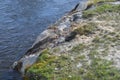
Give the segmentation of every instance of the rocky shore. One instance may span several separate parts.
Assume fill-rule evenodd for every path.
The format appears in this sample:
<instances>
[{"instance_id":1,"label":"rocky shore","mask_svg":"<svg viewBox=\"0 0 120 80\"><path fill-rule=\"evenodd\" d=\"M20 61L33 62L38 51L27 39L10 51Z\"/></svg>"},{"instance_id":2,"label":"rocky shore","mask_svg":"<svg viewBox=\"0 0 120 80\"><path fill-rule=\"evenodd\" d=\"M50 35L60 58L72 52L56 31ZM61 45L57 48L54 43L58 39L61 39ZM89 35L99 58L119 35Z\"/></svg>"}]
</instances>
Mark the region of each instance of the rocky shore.
<instances>
[{"instance_id":1,"label":"rocky shore","mask_svg":"<svg viewBox=\"0 0 120 80\"><path fill-rule=\"evenodd\" d=\"M120 25L120 1L118 0L88 0L90 1L79 3L77 4L74 9L73 9L54 24L49 27L44 31L42 32L33 45L25 54L20 60L15 62L13 65L14 70L16 70L20 72L25 76L24 79L27 80L119 80L120 78Z\"/></svg>"}]
</instances>

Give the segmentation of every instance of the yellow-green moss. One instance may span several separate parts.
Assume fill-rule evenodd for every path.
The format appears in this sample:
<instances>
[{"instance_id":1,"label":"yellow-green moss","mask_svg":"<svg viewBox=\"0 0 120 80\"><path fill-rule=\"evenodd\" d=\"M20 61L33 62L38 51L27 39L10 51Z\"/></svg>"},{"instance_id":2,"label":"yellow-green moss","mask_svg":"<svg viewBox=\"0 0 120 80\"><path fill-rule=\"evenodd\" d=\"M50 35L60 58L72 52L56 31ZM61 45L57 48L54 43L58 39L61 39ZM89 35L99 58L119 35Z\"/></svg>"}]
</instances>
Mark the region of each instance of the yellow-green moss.
<instances>
[{"instance_id":1,"label":"yellow-green moss","mask_svg":"<svg viewBox=\"0 0 120 80\"><path fill-rule=\"evenodd\" d=\"M95 31L96 27L97 26L93 23L86 23L88 24L81 26L80 24L77 29L76 29L73 31L80 35L89 35Z\"/></svg>"},{"instance_id":2,"label":"yellow-green moss","mask_svg":"<svg viewBox=\"0 0 120 80\"><path fill-rule=\"evenodd\" d=\"M94 15L103 14L101 13L110 12L120 12L120 5L116 5L108 4L104 4L99 6L98 7L97 5L95 9L83 11L83 18L88 18L93 16Z\"/></svg>"},{"instance_id":3,"label":"yellow-green moss","mask_svg":"<svg viewBox=\"0 0 120 80\"><path fill-rule=\"evenodd\" d=\"M51 63L55 61L57 58L56 56L52 55L47 51L49 50L44 50L41 54L36 63L28 69L27 73L31 73L38 74L46 78L46 79L51 78L52 78L53 74L52 76L53 73L53 69L54 71L55 66L51 66Z\"/></svg>"},{"instance_id":4,"label":"yellow-green moss","mask_svg":"<svg viewBox=\"0 0 120 80\"><path fill-rule=\"evenodd\" d=\"M102 2L112 2L117 0L88 0L88 3L96 4Z\"/></svg>"},{"instance_id":5,"label":"yellow-green moss","mask_svg":"<svg viewBox=\"0 0 120 80\"><path fill-rule=\"evenodd\" d=\"M83 76L83 80L119 80L120 76L119 74L120 74L119 70L115 69L114 67L110 66L112 63L113 62L109 62L109 61L98 58L93 58L92 61L91 65L86 67L86 71Z\"/></svg>"},{"instance_id":6,"label":"yellow-green moss","mask_svg":"<svg viewBox=\"0 0 120 80\"><path fill-rule=\"evenodd\" d=\"M86 47L84 44L80 44L77 46L73 47L71 51L74 52L78 52L82 50Z\"/></svg>"}]
</instances>

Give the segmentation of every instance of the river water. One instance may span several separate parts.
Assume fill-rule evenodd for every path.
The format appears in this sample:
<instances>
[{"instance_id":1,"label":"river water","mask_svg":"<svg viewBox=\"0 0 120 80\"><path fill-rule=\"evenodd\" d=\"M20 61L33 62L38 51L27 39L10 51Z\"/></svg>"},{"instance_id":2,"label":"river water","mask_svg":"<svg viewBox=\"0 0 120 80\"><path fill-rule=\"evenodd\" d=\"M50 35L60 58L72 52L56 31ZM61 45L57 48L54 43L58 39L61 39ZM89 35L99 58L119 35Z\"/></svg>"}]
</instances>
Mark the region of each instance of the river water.
<instances>
[{"instance_id":1,"label":"river water","mask_svg":"<svg viewBox=\"0 0 120 80\"><path fill-rule=\"evenodd\" d=\"M27 50L33 43L38 35L50 25L54 23L56 21L62 16L66 13L70 11L75 5L79 0L0 0L0 80L22 80L20 74L17 72L12 70L11 67L14 61L19 60L24 54Z\"/></svg>"}]
</instances>

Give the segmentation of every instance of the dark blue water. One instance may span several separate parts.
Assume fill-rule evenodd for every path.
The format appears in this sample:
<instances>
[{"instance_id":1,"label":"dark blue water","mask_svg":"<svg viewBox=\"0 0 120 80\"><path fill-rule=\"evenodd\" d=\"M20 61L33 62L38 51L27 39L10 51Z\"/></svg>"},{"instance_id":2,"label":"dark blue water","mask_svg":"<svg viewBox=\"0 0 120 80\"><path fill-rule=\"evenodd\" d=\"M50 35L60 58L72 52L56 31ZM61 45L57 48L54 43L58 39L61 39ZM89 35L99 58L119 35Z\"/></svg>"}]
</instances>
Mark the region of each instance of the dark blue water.
<instances>
[{"instance_id":1,"label":"dark blue water","mask_svg":"<svg viewBox=\"0 0 120 80\"><path fill-rule=\"evenodd\" d=\"M12 65L14 61L18 60L23 56L25 52L32 44L35 40L38 35L51 24L52 24L56 21L62 16L73 8L76 3L81 0L0 0L0 80L21 80L21 76L20 75L18 72L12 71L11 66Z\"/></svg>"}]
</instances>

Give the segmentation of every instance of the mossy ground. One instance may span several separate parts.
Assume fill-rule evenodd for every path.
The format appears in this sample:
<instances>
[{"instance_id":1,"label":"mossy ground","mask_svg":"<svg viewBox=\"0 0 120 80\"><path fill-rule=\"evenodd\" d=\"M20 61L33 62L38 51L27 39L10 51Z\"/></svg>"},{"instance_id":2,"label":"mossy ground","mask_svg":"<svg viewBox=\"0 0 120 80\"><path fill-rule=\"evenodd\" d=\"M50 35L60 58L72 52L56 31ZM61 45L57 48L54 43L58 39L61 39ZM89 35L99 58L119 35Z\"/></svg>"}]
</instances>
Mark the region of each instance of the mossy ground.
<instances>
[{"instance_id":1,"label":"mossy ground","mask_svg":"<svg viewBox=\"0 0 120 80\"><path fill-rule=\"evenodd\" d=\"M37 74L33 77L30 77L30 80L119 80L120 78L120 70L119 70L112 66L112 63L114 62L106 60L99 57L100 55L99 49L101 46L100 42L98 43L94 43L90 45L87 45L81 44L73 48L69 53L65 53L60 56L54 56L50 54L48 53L50 52L43 52L41 56L40 57L39 61L31 67L28 71L29 75L31 73ZM85 53L88 48L88 55L82 53ZM107 53L103 52L102 55ZM90 64L89 62L88 60L90 60ZM106 50L105 48L103 51ZM89 59L86 58L89 57ZM105 45L104 47L106 47ZM41 78L43 79L40 79Z\"/></svg>"},{"instance_id":2,"label":"mossy ground","mask_svg":"<svg viewBox=\"0 0 120 80\"><path fill-rule=\"evenodd\" d=\"M64 52L59 52L61 51L59 48L59 47L52 52L48 49L44 50L39 57L37 63L32 66L28 69L26 73L29 78L29 80L119 80L120 78L120 68L116 68L114 62L117 63L117 61L116 59L112 60L108 60L107 56L112 56L112 58L115 58L114 54L118 54L120 49L116 49L116 47L120 45L120 26L119 28L120 22L120 6L118 5L114 5L106 4L98 7L95 10L85 11L83 16L88 17L92 14L91 20L86 19L86 25L82 26L79 23L77 26L78 28L74 30L80 36L82 36L83 35L93 39L92 40L90 43L82 43L78 44L71 49L71 50ZM54 55L58 53L61 53L58 55ZM114 50L114 52L111 52L111 50Z\"/></svg>"},{"instance_id":3,"label":"mossy ground","mask_svg":"<svg viewBox=\"0 0 120 80\"><path fill-rule=\"evenodd\" d=\"M94 33L94 32L96 29L96 25L95 24L91 22L92 23L88 23L86 24L81 26L80 24L77 29L74 30L74 32L80 35L89 35L93 33Z\"/></svg>"},{"instance_id":4,"label":"mossy ground","mask_svg":"<svg viewBox=\"0 0 120 80\"><path fill-rule=\"evenodd\" d=\"M96 4L102 2L112 2L117 0L87 0L94 4Z\"/></svg>"},{"instance_id":5,"label":"mossy ground","mask_svg":"<svg viewBox=\"0 0 120 80\"><path fill-rule=\"evenodd\" d=\"M102 4L104 5L100 5L95 8L95 9L83 11L83 18L89 18L95 15L99 15L107 12L119 12L120 10L120 5L116 5L106 4Z\"/></svg>"}]
</instances>

